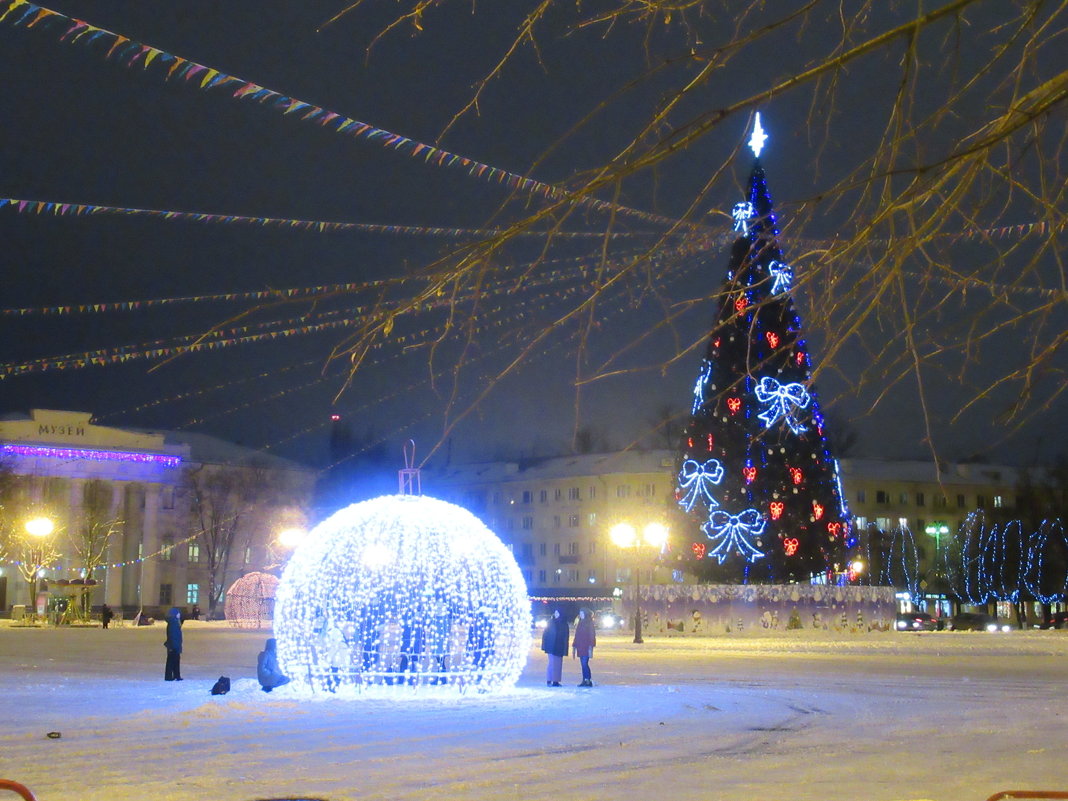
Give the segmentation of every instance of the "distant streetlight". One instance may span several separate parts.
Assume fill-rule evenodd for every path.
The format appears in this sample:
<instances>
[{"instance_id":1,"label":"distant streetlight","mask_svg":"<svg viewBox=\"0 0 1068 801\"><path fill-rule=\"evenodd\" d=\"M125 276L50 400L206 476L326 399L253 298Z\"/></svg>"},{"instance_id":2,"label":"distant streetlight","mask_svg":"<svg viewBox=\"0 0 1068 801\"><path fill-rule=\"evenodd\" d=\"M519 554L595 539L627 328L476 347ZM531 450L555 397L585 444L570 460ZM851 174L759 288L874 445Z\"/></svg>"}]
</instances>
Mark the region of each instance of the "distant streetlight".
<instances>
[{"instance_id":1,"label":"distant streetlight","mask_svg":"<svg viewBox=\"0 0 1068 801\"><path fill-rule=\"evenodd\" d=\"M307 531L299 527L289 527L279 532L277 536L277 542L283 547L291 550L297 547L307 536Z\"/></svg>"},{"instance_id":2,"label":"distant streetlight","mask_svg":"<svg viewBox=\"0 0 1068 801\"><path fill-rule=\"evenodd\" d=\"M26 521L24 525L25 530L30 536L41 538L46 537L53 533L55 527L53 521L46 517L38 517Z\"/></svg>"},{"instance_id":3,"label":"distant streetlight","mask_svg":"<svg viewBox=\"0 0 1068 801\"><path fill-rule=\"evenodd\" d=\"M940 536L949 534L949 527L943 522L936 522L926 526L925 531L928 535L935 538L936 546L936 554L940 553Z\"/></svg>"},{"instance_id":4,"label":"distant streetlight","mask_svg":"<svg viewBox=\"0 0 1068 801\"><path fill-rule=\"evenodd\" d=\"M668 530L664 525L655 522L647 524L643 529L640 537L632 524L623 521L613 526L609 533L613 544L623 550L634 549L635 605L635 622L633 643L643 643L640 602L640 551L643 546L648 546L660 551L666 543L668 536Z\"/></svg>"}]
</instances>

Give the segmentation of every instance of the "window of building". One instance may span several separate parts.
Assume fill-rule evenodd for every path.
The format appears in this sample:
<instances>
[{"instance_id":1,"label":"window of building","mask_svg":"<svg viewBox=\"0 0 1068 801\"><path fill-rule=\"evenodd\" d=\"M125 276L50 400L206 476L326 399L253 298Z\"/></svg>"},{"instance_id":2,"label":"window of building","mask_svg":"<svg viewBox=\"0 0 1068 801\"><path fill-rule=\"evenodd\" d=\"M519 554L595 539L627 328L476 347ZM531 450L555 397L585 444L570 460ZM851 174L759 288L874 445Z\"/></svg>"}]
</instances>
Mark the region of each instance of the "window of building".
<instances>
[{"instance_id":1,"label":"window of building","mask_svg":"<svg viewBox=\"0 0 1068 801\"><path fill-rule=\"evenodd\" d=\"M525 530L531 530L534 524L534 520L532 516L527 515L522 518L522 528Z\"/></svg>"},{"instance_id":2,"label":"window of building","mask_svg":"<svg viewBox=\"0 0 1068 801\"><path fill-rule=\"evenodd\" d=\"M568 555L578 555L579 551L579 543L574 541L573 541L568 544Z\"/></svg>"},{"instance_id":3,"label":"window of building","mask_svg":"<svg viewBox=\"0 0 1068 801\"><path fill-rule=\"evenodd\" d=\"M881 504L889 504L889 495L886 491L882 490L876 490L876 503Z\"/></svg>"},{"instance_id":4,"label":"window of building","mask_svg":"<svg viewBox=\"0 0 1068 801\"><path fill-rule=\"evenodd\" d=\"M563 572L562 569L557 569L554 573L553 583L559 584L561 580Z\"/></svg>"},{"instance_id":5,"label":"window of building","mask_svg":"<svg viewBox=\"0 0 1068 801\"><path fill-rule=\"evenodd\" d=\"M567 579L568 583L573 584L577 584L579 579L579 573L578 569L572 568L567 569Z\"/></svg>"},{"instance_id":6,"label":"window of building","mask_svg":"<svg viewBox=\"0 0 1068 801\"><path fill-rule=\"evenodd\" d=\"M195 583L187 584L186 603L188 605L194 605L199 603L199 584Z\"/></svg>"},{"instance_id":7,"label":"window of building","mask_svg":"<svg viewBox=\"0 0 1068 801\"><path fill-rule=\"evenodd\" d=\"M596 513L591 512L587 514L587 524L589 528L594 528L596 525L597 517Z\"/></svg>"},{"instance_id":8,"label":"window of building","mask_svg":"<svg viewBox=\"0 0 1068 801\"><path fill-rule=\"evenodd\" d=\"M526 569L522 571L524 578L525 582L528 586L532 583L533 579L533 571L530 569Z\"/></svg>"},{"instance_id":9,"label":"window of building","mask_svg":"<svg viewBox=\"0 0 1068 801\"><path fill-rule=\"evenodd\" d=\"M580 500L580 489L577 487L570 487L568 493L568 498L575 501Z\"/></svg>"},{"instance_id":10,"label":"window of building","mask_svg":"<svg viewBox=\"0 0 1068 801\"><path fill-rule=\"evenodd\" d=\"M589 546L588 550L590 555L595 555L597 552L597 544L596 540L592 540L589 542Z\"/></svg>"},{"instance_id":11,"label":"window of building","mask_svg":"<svg viewBox=\"0 0 1068 801\"><path fill-rule=\"evenodd\" d=\"M169 583L165 583L159 585L159 606L171 606L173 603L173 585Z\"/></svg>"},{"instance_id":12,"label":"window of building","mask_svg":"<svg viewBox=\"0 0 1068 801\"><path fill-rule=\"evenodd\" d=\"M984 495L977 495L976 501L976 505L978 509L986 509L986 499Z\"/></svg>"},{"instance_id":13,"label":"window of building","mask_svg":"<svg viewBox=\"0 0 1068 801\"><path fill-rule=\"evenodd\" d=\"M934 508L946 508L948 504L948 498L944 495L934 495L933 498L933 504Z\"/></svg>"},{"instance_id":14,"label":"window of building","mask_svg":"<svg viewBox=\"0 0 1068 801\"><path fill-rule=\"evenodd\" d=\"M247 545L245 549L244 560L245 564L249 564L253 561L252 558L252 547Z\"/></svg>"},{"instance_id":15,"label":"window of building","mask_svg":"<svg viewBox=\"0 0 1068 801\"><path fill-rule=\"evenodd\" d=\"M534 558L533 553L533 543L521 543L521 559L526 563L532 562Z\"/></svg>"},{"instance_id":16,"label":"window of building","mask_svg":"<svg viewBox=\"0 0 1068 801\"><path fill-rule=\"evenodd\" d=\"M617 485L617 498L626 498L630 497L631 493L631 487L628 485Z\"/></svg>"},{"instance_id":17,"label":"window of building","mask_svg":"<svg viewBox=\"0 0 1068 801\"><path fill-rule=\"evenodd\" d=\"M553 528L557 529L561 528L562 523L561 522L561 517L558 515L554 515L553 520Z\"/></svg>"},{"instance_id":18,"label":"window of building","mask_svg":"<svg viewBox=\"0 0 1068 801\"><path fill-rule=\"evenodd\" d=\"M539 555L544 558L547 554L547 543L539 543Z\"/></svg>"},{"instance_id":19,"label":"window of building","mask_svg":"<svg viewBox=\"0 0 1068 801\"><path fill-rule=\"evenodd\" d=\"M863 516L857 516L855 519L855 527L858 529L863 529L867 527L868 523L867 518Z\"/></svg>"},{"instance_id":20,"label":"window of building","mask_svg":"<svg viewBox=\"0 0 1068 801\"><path fill-rule=\"evenodd\" d=\"M994 508L1002 508L1004 505L1004 501L1003 496L999 495L993 495L993 504Z\"/></svg>"},{"instance_id":21,"label":"window of building","mask_svg":"<svg viewBox=\"0 0 1068 801\"><path fill-rule=\"evenodd\" d=\"M916 492L915 497L915 505L922 508L925 504L925 496L923 492Z\"/></svg>"},{"instance_id":22,"label":"window of building","mask_svg":"<svg viewBox=\"0 0 1068 801\"><path fill-rule=\"evenodd\" d=\"M199 544L195 543L190 543L188 546L188 563L199 563L200 559L200 551Z\"/></svg>"},{"instance_id":23,"label":"window of building","mask_svg":"<svg viewBox=\"0 0 1068 801\"><path fill-rule=\"evenodd\" d=\"M553 543L553 550L554 556L559 556L561 552L561 547L560 543Z\"/></svg>"},{"instance_id":24,"label":"window of building","mask_svg":"<svg viewBox=\"0 0 1068 801\"><path fill-rule=\"evenodd\" d=\"M917 523L916 532L926 532L926 523L925 519L917 519Z\"/></svg>"},{"instance_id":25,"label":"window of building","mask_svg":"<svg viewBox=\"0 0 1068 801\"><path fill-rule=\"evenodd\" d=\"M588 489L588 497L591 501L596 498L597 489L596 486L590 486Z\"/></svg>"},{"instance_id":26,"label":"window of building","mask_svg":"<svg viewBox=\"0 0 1068 801\"><path fill-rule=\"evenodd\" d=\"M857 502L862 503L866 502L866 491L862 489L857 491Z\"/></svg>"},{"instance_id":27,"label":"window of building","mask_svg":"<svg viewBox=\"0 0 1068 801\"><path fill-rule=\"evenodd\" d=\"M908 518L902 517L898 519L898 524L900 528L904 529L908 529Z\"/></svg>"},{"instance_id":28,"label":"window of building","mask_svg":"<svg viewBox=\"0 0 1068 801\"><path fill-rule=\"evenodd\" d=\"M529 504L533 502L533 492L525 489L522 493L522 502L525 504Z\"/></svg>"},{"instance_id":29,"label":"window of building","mask_svg":"<svg viewBox=\"0 0 1068 801\"><path fill-rule=\"evenodd\" d=\"M624 567L617 567L616 572L616 583L622 583L629 582L632 577L631 569Z\"/></svg>"},{"instance_id":30,"label":"window of building","mask_svg":"<svg viewBox=\"0 0 1068 801\"><path fill-rule=\"evenodd\" d=\"M899 496L899 505L903 506L908 505L909 499L909 494L906 492L901 492Z\"/></svg>"},{"instance_id":31,"label":"window of building","mask_svg":"<svg viewBox=\"0 0 1068 801\"><path fill-rule=\"evenodd\" d=\"M591 584L595 584L597 580L596 575L596 570L590 569L587 574L587 582Z\"/></svg>"},{"instance_id":32,"label":"window of building","mask_svg":"<svg viewBox=\"0 0 1068 801\"><path fill-rule=\"evenodd\" d=\"M169 536L162 539L161 548L159 556L160 561L169 561L173 559L173 538Z\"/></svg>"},{"instance_id":33,"label":"window of building","mask_svg":"<svg viewBox=\"0 0 1068 801\"><path fill-rule=\"evenodd\" d=\"M562 497L562 490L558 488L554 490L554 500L556 501L560 501Z\"/></svg>"},{"instance_id":34,"label":"window of building","mask_svg":"<svg viewBox=\"0 0 1068 801\"><path fill-rule=\"evenodd\" d=\"M500 505L502 498L502 493L499 491L494 491L492 497L494 505Z\"/></svg>"},{"instance_id":35,"label":"window of building","mask_svg":"<svg viewBox=\"0 0 1068 801\"><path fill-rule=\"evenodd\" d=\"M683 583L685 580L685 575L684 571L676 569L672 571L672 581L676 583Z\"/></svg>"},{"instance_id":36,"label":"window of building","mask_svg":"<svg viewBox=\"0 0 1068 801\"><path fill-rule=\"evenodd\" d=\"M886 517L876 517L875 520L875 524L878 529L885 532L891 530L891 522L890 518Z\"/></svg>"},{"instance_id":37,"label":"window of building","mask_svg":"<svg viewBox=\"0 0 1068 801\"><path fill-rule=\"evenodd\" d=\"M649 498L655 497L655 484L651 483L647 483L643 485L642 492L642 496Z\"/></svg>"},{"instance_id":38,"label":"window of building","mask_svg":"<svg viewBox=\"0 0 1068 801\"><path fill-rule=\"evenodd\" d=\"M546 581L546 570L538 570L538 580L540 584L544 584Z\"/></svg>"},{"instance_id":39,"label":"window of building","mask_svg":"<svg viewBox=\"0 0 1068 801\"><path fill-rule=\"evenodd\" d=\"M547 502L548 495L547 490L541 490L539 494L539 502L543 503Z\"/></svg>"},{"instance_id":40,"label":"window of building","mask_svg":"<svg viewBox=\"0 0 1068 801\"><path fill-rule=\"evenodd\" d=\"M515 522L513 518L509 517L507 520L506 529L510 531L514 530L515 526L514 525Z\"/></svg>"},{"instance_id":41,"label":"window of building","mask_svg":"<svg viewBox=\"0 0 1068 801\"><path fill-rule=\"evenodd\" d=\"M579 515L569 515L569 527L574 528L579 527Z\"/></svg>"},{"instance_id":42,"label":"window of building","mask_svg":"<svg viewBox=\"0 0 1068 801\"><path fill-rule=\"evenodd\" d=\"M161 491L161 508L169 510L174 509L175 503L175 488L172 486L164 486Z\"/></svg>"},{"instance_id":43,"label":"window of building","mask_svg":"<svg viewBox=\"0 0 1068 801\"><path fill-rule=\"evenodd\" d=\"M964 494L956 494L956 500L957 508L965 508L965 498Z\"/></svg>"}]
</instances>

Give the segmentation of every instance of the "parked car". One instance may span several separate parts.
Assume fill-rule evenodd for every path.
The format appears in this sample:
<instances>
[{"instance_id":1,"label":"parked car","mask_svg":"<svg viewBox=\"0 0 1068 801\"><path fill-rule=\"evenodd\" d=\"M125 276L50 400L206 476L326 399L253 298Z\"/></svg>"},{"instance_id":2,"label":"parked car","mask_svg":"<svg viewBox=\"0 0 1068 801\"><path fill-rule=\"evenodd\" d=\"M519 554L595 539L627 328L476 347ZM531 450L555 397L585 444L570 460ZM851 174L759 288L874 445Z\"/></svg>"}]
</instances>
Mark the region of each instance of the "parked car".
<instances>
[{"instance_id":1,"label":"parked car","mask_svg":"<svg viewBox=\"0 0 1068 801\"><path fill-rule=\"evenodd\" d=\"M1011 626L986 613L960 613L950 618L950 629L954 631L973 631L1006 632L1011 631Z\"/></svg>"},{"instance_id":2,"label":"parked car","mask_svg":"<svg viewBox=\"0 0 1068 801\"><path fill-rule=\"evenodd\" d=\"M896 616L895 628L899 631L934 631L939 628L939 624L937 620L927 613L919 612L910 612L908 613L901 613Z\"/></svg>"}]
</instances>

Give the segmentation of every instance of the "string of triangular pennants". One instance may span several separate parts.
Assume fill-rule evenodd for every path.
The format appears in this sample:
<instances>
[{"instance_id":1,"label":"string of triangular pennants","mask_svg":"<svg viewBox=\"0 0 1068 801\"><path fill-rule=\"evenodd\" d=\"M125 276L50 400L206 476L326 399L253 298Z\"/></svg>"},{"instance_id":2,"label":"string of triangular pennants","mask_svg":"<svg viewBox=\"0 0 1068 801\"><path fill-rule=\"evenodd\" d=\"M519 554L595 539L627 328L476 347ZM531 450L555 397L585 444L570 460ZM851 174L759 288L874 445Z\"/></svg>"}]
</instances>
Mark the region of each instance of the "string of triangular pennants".
<instances>
[{"instance_id":1,"label":"string of triangular pennants","mask_svg":"<svg viewBox=\"0 0 1068 801\"><path fill-rule=\"evenodd\" d=\"M486 239L507 233L508 229L500 228L480 229L342 222L182 211L109 206L94 204L35 200L0 197L0 209L5 208L24 214L59 216L79 216L114 215L212 223L237 223L291 228L316 232L347 231L449 238L473 240ZM657 236L663 236L661 232L645 231L626 232L622 231L569 231L525 230L512 233L516 236L568 239L612 239Z\"/></svg>"},{"instance_id":2,"label":"string of triangular pennants","mask_svg":"<svg viewBox=\"0 0 1068 801\"><path fill-rule=\"evenodd\" d=\"M415 140L283 94L208 66L192 61L25 0L0 0L0 22L19 28L58 26L64 30L58 39L64 43L108 46L103 58L116 61L129 68L139 65L146 71L154 64L167 68L163 80L182 81L204 91L226 88L235 99L259 103L286 116L292 116L344 135L368 141L439 167L458 167L472 177L552 201L571 201L597 211L622 215L673 228L680 224L678 220L587 196L573 194L562 188L515 173ZM686 227L699 228L690 222Z\"/></svg>"}]
</instances>

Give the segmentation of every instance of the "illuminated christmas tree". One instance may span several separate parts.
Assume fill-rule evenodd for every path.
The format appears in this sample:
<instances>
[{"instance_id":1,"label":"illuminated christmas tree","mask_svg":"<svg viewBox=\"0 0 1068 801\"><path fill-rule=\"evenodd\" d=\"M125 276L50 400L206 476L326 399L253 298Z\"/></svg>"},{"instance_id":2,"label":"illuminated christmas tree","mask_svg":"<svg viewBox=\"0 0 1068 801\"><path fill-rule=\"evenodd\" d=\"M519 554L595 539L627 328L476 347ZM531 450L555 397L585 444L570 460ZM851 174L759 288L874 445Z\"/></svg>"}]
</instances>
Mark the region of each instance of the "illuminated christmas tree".
<instances>
[{"instance_id":1,"label":"illuminated christmas tree","mask_svg":"<svg viewBox=\"0 0 1068 801\"><path fill-rule=\"evenodd\" d=\"M732 214L739 237L734 243L715 321L694 391L692 416L683 441L677 496L682 508L695 517L705 537L698 536L692 547L695 556L737 568L730 573L747 581L788 581L827 577L846 570L845 556L854 543L848 510L811 378L811 362L791 293L794 270L783 258L773 208L759 154L766 137L757 114L750 145L755 156L750 176L748 200L735 205Z\"/></svg>"}]
</instances>

